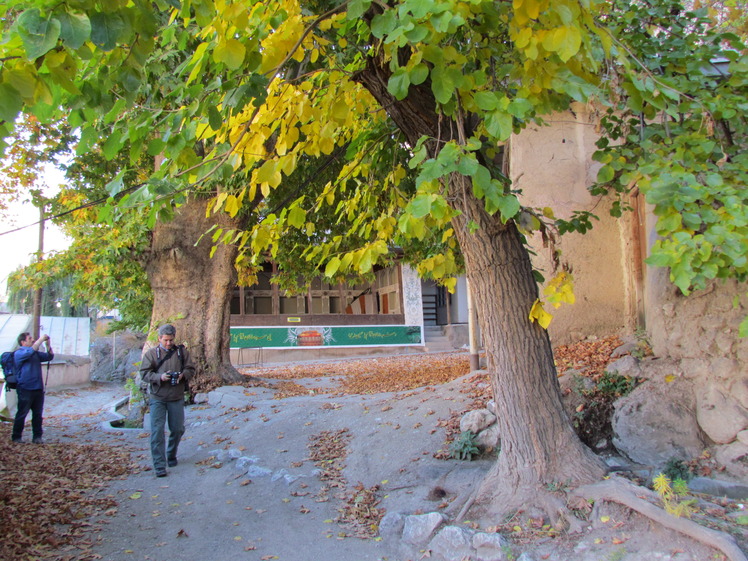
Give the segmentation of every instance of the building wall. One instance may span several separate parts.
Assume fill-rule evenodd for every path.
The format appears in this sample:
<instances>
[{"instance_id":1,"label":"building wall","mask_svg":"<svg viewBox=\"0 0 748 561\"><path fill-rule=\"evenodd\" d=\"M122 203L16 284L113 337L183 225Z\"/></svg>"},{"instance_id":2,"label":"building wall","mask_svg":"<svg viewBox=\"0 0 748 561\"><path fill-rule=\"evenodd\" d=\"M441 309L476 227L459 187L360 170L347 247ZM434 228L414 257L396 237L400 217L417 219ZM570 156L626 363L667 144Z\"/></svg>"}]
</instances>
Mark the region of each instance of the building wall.
<instances>
[{"instance_id":1,"label":"building wall","mask_svg":"<svg viewBox=\"0 0 748 561\"><path fill-rule=\"evenodd\" d=\"M632 320L627 315L629 294L625 282L625 257L621 221L609 215L610 201L590 195L588 188L595 180L600 165L590 159L597 137L594 116L577 104L572 111L556 114L547 119L547 126L533 125L512 138L509 145L510 173L514 186L522 191L521 200L527 206L552 208L556 217L568 219L575 210L588 210L601 219L593 223L594 231L586 234L566 234L558 243L562 261L571 266L575 282L576 304L564 304L559 309L547 308L554 316L549 331L554 344L567 344L591 336L599 336L620 333ZM540 235L534 235L530 241L536 253L532 261L548 281L553 277L552 248L544 248Z\"/></svg>"}]
</instances>

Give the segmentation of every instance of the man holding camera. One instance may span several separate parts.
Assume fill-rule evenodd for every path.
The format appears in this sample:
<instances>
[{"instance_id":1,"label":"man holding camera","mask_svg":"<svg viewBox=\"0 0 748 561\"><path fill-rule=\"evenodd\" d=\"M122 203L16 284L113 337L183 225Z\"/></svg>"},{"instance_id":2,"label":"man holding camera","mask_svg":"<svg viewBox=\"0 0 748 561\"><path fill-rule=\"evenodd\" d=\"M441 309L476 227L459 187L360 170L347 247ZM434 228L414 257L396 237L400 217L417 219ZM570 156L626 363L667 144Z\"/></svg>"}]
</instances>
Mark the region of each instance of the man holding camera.
<instances>
[{"instance_id":1,"label":"man holding camera","mask_svg":"<svg viewBox=\"0 0 748 561\"><path fill-rule=\"evenodd\" d=\"M187 383L194 374L195 370L187 350L181 345L175 345L176 329L170 323L160 327L158 331L158 346L148 350L143 356L140 373L143 381L148 383L150 402L151 430L150 442L153 465L157 477L167 476L166 466L173 467L177 465L177 451L181 438L185 431L184 422L184 396ZM168 445L165 450L164 428L167 418L169 430Z\"/></svg>"},{"instance_id":2,"label":"man holding camera","mask_svg":"<svg viewBox=\"0 0 748 561\"><path fill-rule=\"evenodd\" d=\"M17 393L17 410L14 420L11 439L14 442L22 442L22 434L27 416L30 410L32 415L32 442L36 444L42 444L44 395L44 384L41 363L51 361L54 357L49 336L45 334L35 341L32 334L26 332L19 334L18 341L19 347L14 354L14 368L17 375L18 384L16 389ZM41 345L46 342L46 352L40 350Z\"/></svg>"}]
</instances>

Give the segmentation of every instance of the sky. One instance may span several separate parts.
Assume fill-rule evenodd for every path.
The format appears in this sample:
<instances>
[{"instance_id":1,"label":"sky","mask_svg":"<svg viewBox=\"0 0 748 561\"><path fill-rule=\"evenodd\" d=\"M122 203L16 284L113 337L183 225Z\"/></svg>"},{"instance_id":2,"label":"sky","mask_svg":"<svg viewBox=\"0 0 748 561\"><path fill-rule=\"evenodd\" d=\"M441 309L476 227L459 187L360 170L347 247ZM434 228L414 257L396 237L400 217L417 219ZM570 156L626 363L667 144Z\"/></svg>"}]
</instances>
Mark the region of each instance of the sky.
<instances>
[{"instance_id":1,"label":"sky","mask_svg":"<svg viewBox=\"0 0 748 561\"><path fill-rule=\"evenodd\" d=\"M31 204L30 197L22 197L19 201L12 203L8 217L0 218L0 301L7 301L7 277L20 266L29 264L35 260L39 239L39 210ZM44 245L44 253L66 249L70 243L68 238L54 225L45 220ZM48 197L54 192L61 181L61 177L51 172L47 178L47 185L54 186L44 192ZM6 234L7 231L26 226L18 231Z\"/></svg>"}]
</instances>

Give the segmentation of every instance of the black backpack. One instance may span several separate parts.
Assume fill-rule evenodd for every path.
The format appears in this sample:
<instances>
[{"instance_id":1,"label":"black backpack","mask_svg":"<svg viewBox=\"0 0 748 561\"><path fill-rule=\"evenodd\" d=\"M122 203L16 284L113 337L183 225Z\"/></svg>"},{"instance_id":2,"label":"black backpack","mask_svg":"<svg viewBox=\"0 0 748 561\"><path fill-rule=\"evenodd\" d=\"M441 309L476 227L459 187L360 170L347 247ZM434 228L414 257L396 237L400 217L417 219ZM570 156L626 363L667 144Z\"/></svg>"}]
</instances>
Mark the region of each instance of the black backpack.
<instances>
[{"instance_id":1,"label":"black backpack","mask_svg":"<svg viewBox=\"0 0 748 561\"><path fill-rule=\"evenodd\" d=\"M17 378L14 366L14 352L4 352L1 356L1 362L3 373L5 380L5 384L8 389L17 389Z\"/></svg>"}]
</instances>

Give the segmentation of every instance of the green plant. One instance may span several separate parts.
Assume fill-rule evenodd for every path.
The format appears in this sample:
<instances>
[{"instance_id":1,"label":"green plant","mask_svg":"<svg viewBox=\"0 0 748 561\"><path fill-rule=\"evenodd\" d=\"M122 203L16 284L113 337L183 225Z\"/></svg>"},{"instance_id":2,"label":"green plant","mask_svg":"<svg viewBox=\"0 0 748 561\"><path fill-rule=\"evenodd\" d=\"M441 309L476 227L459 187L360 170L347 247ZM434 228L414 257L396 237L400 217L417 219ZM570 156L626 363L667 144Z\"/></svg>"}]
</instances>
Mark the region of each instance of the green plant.
<instances>
[{"instance_id":1,"label":"green plant","mask_svg":"<svg viewBox=\"0 0 748 561\"><path fill-rule=\"evenodd\" d=\"M596 391L609 396L622 397L629 394L638 384L638 380L630 376L621 375L616 372L612 373L605 371L597 382L596 387Z\"/></svg>"},{"instance_id":2,"label":"green plant","mask_svg":"<svg viewBox=\"0 0 748 561\"><path fill-rule=\"evenodd\" d=\"M693 505L697 502L695 499L680 500L688 493L686 482L680 479L671 482L667 475L660 473L653 481L654 490L658 493L663 503L665 510L670 514L677 517L685 516L689 518L694 511Z\"/></svg>"},{"instance_id":3,"label":"green plant","mask_svg":"<svg viewBox=\"0 0 748 561\"><path fill-rule=\"evenodd\" d=\"M513 551L512 550L511 546L507 545L500 546L506 560L509 561L514 561L516 558Z\"/></svg>"},{"instance_id":4,"label":"green plant","mask_svg":"<svg viewBox=\"0 0 748 561\"><path fill-rule=\"evenodd\" d=\"M136 374L132 373L128 377L125 383L125 389L129 390L130 396L129 400L131 404L135 404L144 401L145 397L138 384L135 379Z\"/></svg>"},{"instance_id":5,"label":"green plant","mask_svg":"<svg viewBox=\"0 0 748 561\"><path fill-rule=\"evenodd\" d=\"M676 481L680 480L687 482L691 480L694 475L687 463L682 460L675 458L671 458L666 463L662 471L662 473L668 477L672 481Z\"/></svg>"},{"instance_id":6,"label":"green plant","mask_svg":"<svg viewBox=\"0 0 748 561\"><path fill-rule=\"evenodd\" d=\"M641 359L647 356L651 356L653 353L646 331L640 328L635 331L636 344L636 348L632 350L630 354L637 359Z\"/></svg>"},{"instance_id":7,"label":"green plant","mask_svg":"<svg viewBox=\"0 0 748 561\"><path fill-rule=\"evenodd\" d=\"M565 482L555 481L555 480L545 484L545 488L550 492L554 493L559 492L568 492L571 486L569 479Z\"/></svg>"},{"instance_id":8,"label":"green plant","mask_svg":"<svg viewBox=\"0 0 748 561\"><path fill-rule=\"evenodd\" d=\"M626 547L622 547L609 553L606 558L607 561L621 561L626 555L628 553Z\"/></svg>"},{"instance_id":9,"label":"green plant","mask_svg":"<svg viewBox=\"0 0 748 561\"><path fill-rule=\"evenodd\" d=\"M461 433L459 438L450 445L450 454L453 459L466 460L471 461L474 457L479 455L480 451L476 443L474 434L468 430Z\"/></svg>"}]
</instances>

